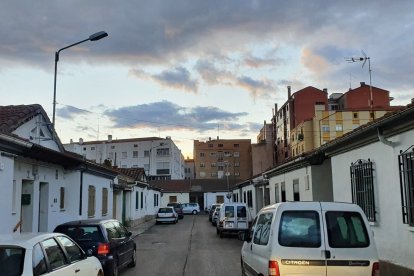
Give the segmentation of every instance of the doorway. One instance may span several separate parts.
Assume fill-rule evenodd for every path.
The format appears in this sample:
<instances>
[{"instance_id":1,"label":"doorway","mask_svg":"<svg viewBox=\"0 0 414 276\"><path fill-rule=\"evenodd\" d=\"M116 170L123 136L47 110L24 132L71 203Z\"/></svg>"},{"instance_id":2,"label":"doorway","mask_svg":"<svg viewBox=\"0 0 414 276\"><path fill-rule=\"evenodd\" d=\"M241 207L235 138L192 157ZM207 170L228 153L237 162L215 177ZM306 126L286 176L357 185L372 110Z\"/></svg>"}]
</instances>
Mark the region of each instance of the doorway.
<instances>
[{"instance_id":1,"label":"doorway","mask_svg":"<svg viewBox=\"0 0 414 276\"><path fill-rule=\"evenodd\" d=\"M38 227L38 231L41 232L47 232L48 230L48 216L49 196L49 190L48 186L49 186L47 182L40 182L39 185L39 206Z\"/></svg>"},{"instance_id":2,"label":"doorway","mask_svg":"<svg viewBox=\"0 0 414 276\"><path fill-rule=\"evenodd\" d=\"M21 226L20 231L23 232L32 232L33 230L33 194L34 190L33 186L33 181L29 180L22 180L22 184L21 205Z\"/></svg>"}]
</instances>

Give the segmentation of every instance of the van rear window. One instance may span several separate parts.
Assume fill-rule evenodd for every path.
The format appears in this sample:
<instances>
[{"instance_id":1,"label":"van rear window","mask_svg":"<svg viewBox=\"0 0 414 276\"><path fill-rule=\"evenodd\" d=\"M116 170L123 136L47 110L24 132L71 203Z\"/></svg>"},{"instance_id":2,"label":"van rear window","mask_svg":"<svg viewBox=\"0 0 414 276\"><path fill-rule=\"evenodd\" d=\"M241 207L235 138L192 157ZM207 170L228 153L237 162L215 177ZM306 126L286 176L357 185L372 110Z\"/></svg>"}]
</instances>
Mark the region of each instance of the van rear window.
<instances>
[{"instance_id":1,"label":"van rear window","mask_svg":"<svg viewBox=\"0 0 414 276\"><path fill-rule=\"evenodd\" d=\"M234 206L225 206L225 217L228 218L234 218Z\"/></svg>"},{"instance_id":2,"label":"van rear window","mask_svg":"<svg viewBox=\"0 0 414 276\"><path fill-rule=\"evenodd\" d=\"M326 212L326 217L328 232L328 236L329 246L333 248L355 248L368 247L370 243L366 227L364 222L360 214L356 212L328 211L330 212Z\"/></svg>"},{"instance_id":3,"label":"van rear window","mask_svg":"<svg viewBox=\"0 0 414 276\"><path fill-rule=\"evenodd\" d=\"M319 216L318 212L312 211L284 211L282 215L279 228L279 232L278 241L280 245L287 247L300 247L319 248L321 245L320 222Z\"/></svg>"}]
</instances>

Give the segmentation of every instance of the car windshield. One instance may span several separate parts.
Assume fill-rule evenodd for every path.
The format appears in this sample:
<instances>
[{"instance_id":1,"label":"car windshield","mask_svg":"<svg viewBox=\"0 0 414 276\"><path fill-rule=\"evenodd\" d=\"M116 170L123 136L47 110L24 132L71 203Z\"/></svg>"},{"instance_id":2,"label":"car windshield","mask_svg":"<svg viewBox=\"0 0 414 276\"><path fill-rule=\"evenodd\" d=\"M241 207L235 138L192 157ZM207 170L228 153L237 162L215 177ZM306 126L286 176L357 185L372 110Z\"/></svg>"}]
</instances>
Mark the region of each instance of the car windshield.
<instances>
[{"instance_id":1,"label":"car windshield","mask_svg":"<svg viewBox=\"0 0 414 276\"><path fill-rule=\"evenodd\" d=\"M55 232L57 232L62 233L67 235L77 242L88 241L100 242L104 241L104 239L101 233L99 230L98 226L82 226L79 225L75 226L62 226L58 228Z\"/></svg>"},{"instance_id":2,"label":"car windshield","mask_svg":"<svg viewBox=\"0 0 414 276\"><path fill-rule=\"evenodd\" d=\"M23 271L23 266L25 251L25 249L17 247L14 247L0 246L0 275L5 276L12 276L21 275Z\"/></svg>"}]
</instances>

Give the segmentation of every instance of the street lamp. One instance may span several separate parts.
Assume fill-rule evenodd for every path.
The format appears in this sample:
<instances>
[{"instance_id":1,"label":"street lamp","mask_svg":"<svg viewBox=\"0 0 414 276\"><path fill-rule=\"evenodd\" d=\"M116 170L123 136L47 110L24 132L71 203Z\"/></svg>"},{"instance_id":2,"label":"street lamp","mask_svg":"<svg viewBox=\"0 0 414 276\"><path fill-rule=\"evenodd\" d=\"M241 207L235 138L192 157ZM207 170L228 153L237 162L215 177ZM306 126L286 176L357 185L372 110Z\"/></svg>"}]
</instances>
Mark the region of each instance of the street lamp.
<instances>
[{"instance_id":1,"label":"street lamp","mask_svg":"<svg viewBox=\"0 0 414 276\"><path fill-rule=\"evenodd\" d=\"M88 36L90 37L88 38L70 45L60 49L55 53L55 62L54 81L54 89L53 108L53 117L52 121L53 129L55 129L55 119L56 99L56 84L57 68L57 64L59 60L59 53L64 50L87 41L96 41L108 36L107 32L101 31Z\"/></svg>"}]
</instances>

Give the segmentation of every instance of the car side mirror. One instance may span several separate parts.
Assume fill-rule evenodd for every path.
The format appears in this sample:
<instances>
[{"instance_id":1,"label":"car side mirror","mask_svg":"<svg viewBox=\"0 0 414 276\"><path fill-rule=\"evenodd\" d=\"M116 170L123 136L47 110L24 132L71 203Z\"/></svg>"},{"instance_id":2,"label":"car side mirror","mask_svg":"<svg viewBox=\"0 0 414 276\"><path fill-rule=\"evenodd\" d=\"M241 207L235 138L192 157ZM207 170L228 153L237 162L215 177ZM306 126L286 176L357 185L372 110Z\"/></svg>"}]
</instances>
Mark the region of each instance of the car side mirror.
<instances>
[{"instance_id":1,"label":"car side mirror","mask_svg":"<svg viewBox=\"0 0 414 276\"><path fill-rule=\"evenodd\" d=\"M86 252L86 257L90 257L93 256L93 250L92 249L88 249Z\"/></svg>"},{"instance_id":2,"label":"car side mirror","mask_svg":"<svg viewBox=\"0 0 414 276\"><path fill-rule=\"evenodd\" d=\"M127 237L131 237L132 236L132 232L130 231L127 232Z\"/></svg>"},{"instance_id":3,"label":"car side mirror","mask_svg":"<svg viewBox=\"0 0 414 276\"><path fill-rule=\"evenodd\" d=\"M244 231L240 231L238 234L238 239L242 241L250 242L251 240L248 232Z\"/></svg>"}]
</instances>

